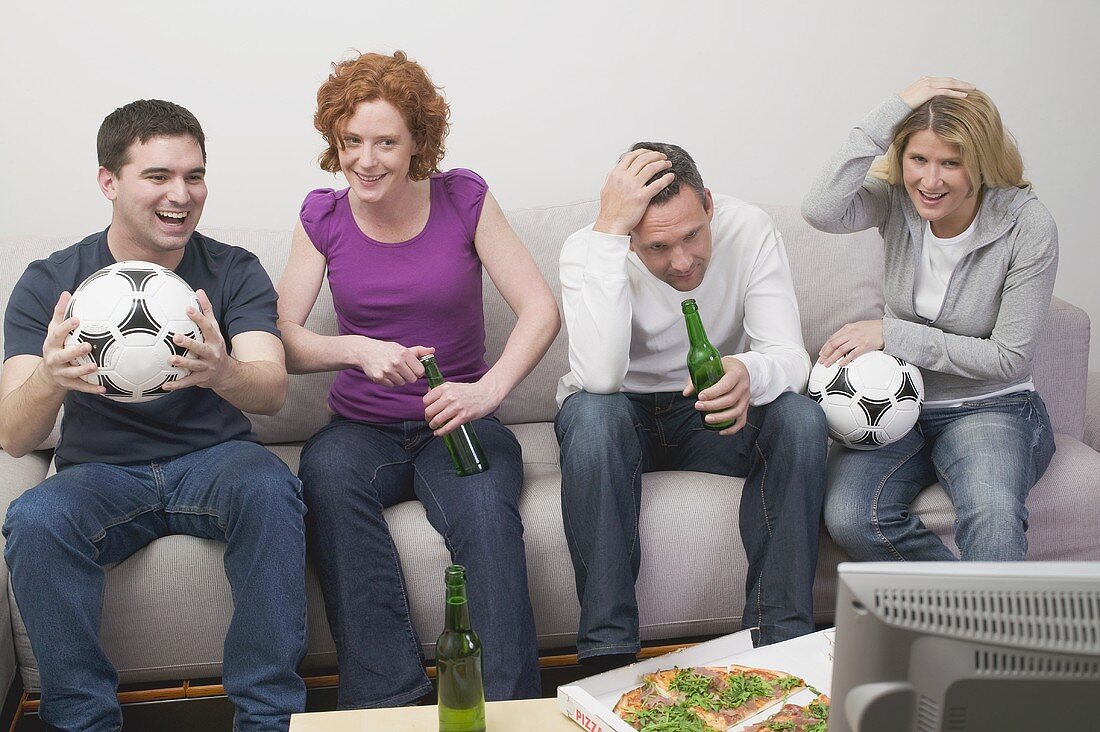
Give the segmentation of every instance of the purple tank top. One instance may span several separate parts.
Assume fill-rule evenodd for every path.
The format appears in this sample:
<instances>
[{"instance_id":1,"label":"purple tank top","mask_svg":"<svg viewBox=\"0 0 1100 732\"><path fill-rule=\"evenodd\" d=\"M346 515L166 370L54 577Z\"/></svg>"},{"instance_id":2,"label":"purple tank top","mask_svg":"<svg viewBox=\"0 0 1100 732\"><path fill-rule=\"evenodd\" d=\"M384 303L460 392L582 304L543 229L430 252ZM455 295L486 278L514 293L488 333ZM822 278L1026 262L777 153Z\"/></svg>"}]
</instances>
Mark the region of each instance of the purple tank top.
<instances>
[{"instance_id":1,"label":"purple tank top","mask_svg":"<svg viewBox=\"0 0 1100 732\"><path fill-rule=\"evenodd\" d=\"M352 216L347 190L317 189L306 195L299 217L310 239L327 260L327 274L341 335L355 334L409 346L433 346L442 373L448 381L474 382L486 374L481 264L473 243L487 188L485 181L470 170L457 169L430 177L430 218L421 233L409 240L394 244L377 242L363 234ZM367 422L386 423L424 418L423 396L428 390L426 379L394 388L373 383L360 369L345 369L338 374L329 393L329 406L338 416Z\"/></svg>"}]
</instances>

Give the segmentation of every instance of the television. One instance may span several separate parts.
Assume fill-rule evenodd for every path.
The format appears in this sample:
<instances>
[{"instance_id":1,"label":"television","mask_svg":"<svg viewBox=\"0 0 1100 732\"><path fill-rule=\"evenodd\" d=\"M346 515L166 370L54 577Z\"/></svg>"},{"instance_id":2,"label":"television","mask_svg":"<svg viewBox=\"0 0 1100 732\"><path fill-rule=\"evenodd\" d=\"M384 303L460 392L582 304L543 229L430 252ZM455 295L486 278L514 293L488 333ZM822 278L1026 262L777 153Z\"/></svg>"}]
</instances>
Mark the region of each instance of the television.
<instances>
[{"instance_id":1,"label":"television","mask_svg":"<svg viewBox=\"0 0 1100 732\"><path fill-rule=\"evenodd\" d=\"M994 732L1056 730L1100 730L1100 562L1014 562L1010 563L944 562L840 563L829 732Z\"/></svg>"}]
</instances>

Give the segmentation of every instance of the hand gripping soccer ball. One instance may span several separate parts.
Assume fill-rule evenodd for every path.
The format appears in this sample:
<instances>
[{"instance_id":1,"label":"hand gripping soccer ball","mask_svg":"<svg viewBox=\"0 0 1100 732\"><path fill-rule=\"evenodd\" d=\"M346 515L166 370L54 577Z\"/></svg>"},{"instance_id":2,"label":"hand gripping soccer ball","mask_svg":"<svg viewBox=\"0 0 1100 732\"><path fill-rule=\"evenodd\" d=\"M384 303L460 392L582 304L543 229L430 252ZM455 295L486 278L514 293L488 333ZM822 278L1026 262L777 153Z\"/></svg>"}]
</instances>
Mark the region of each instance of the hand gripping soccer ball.
<instances>
[{"instance_id":1,"label":"hand gripping soccer ball","mask_svg":"<svg viewBox=\"0 0 1100 732\"><path fill-rule=\"evenodd\" d=\"M897 441L913 427L919 416L924 396L923 380L920 371L914 366L881 351L872 351L863 354L844 366L815 364L809 378L808 395L820 403L825 413L830 435L849 448L871 450Z\"/></svg>"},{"instance_id":2,"label":"hand gripping soccer ball","mask_svg":"<svg viewBox=\"0 0 1100 732\"><path fill-rule=\"evenodd\" d=\"M91 344L92 352L76 360L74 364L96 363L98 370L83 379L106 388L105 396L113 400L132 403L149 401L169 393L163 389L164 384L185 377L191 371L169 365L171 355L190 356L190 351L176 345L172 339L175 334L182 334L200 341L204 340L199 327L185 314L188 307L200 309L196 294L188 284L173 272L159 265L142 261L124 261L103 268L89 276L74 292L66 312L66 317L76 316L80 321L78 327L66 337L66 347L82 342Z\"/></svg>"}]
</instances>

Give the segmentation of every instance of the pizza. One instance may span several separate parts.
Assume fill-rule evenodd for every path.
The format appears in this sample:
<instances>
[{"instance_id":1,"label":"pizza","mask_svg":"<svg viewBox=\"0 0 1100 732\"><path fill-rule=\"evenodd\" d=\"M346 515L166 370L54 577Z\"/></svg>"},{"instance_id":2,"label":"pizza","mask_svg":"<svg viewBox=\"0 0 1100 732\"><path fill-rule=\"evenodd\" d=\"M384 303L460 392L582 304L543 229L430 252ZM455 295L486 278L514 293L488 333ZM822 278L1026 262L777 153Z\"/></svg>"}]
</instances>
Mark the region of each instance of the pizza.
<instances>
[{"instance_id":1,"label":"pizza","mask_svg":"<svg viewBox=\"0 0 1100 732\"><path fill-rule=\"evenodd\" d=\"M777 713L764 722L747 727L744 732L827 732L830 707L830 698L822 693L815 700L805 707L788 703Z\"/></svg>"},{"instance_id":2,"label":"pizza","mask_svg":"<svg viewBox=\"0 0 1100 732\"><path fill-rule=\"evenodd\" d=\"M674 668L643 675L644 686L624 693L613 711L638 731L667 730L677 732L722 732L765 709L781 702L791 694L805 686L804 681L798 677L769 670L732 665L721 667Z\"/></svg>"}]
</instances>

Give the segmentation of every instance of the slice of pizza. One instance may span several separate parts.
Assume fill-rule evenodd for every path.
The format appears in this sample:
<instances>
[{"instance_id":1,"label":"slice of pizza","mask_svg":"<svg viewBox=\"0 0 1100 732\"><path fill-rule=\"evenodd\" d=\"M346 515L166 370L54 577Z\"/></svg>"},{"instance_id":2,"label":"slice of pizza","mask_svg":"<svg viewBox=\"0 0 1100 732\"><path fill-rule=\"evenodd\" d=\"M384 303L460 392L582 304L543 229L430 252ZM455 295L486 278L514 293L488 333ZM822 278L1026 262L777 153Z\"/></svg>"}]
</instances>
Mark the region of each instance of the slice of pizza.
<instances>
[{"instance_id":1,"label":"slice of pizza","mask_svg":"<svg viewBox=\"0 0 1100 732\"><path fill-rule=\"evenodd\" d=\"M656 689L663 695L674 702L689 702L693 699L698 700L702 697L716 697L725 686L725 680L728 673L727 667L695 667L660 670L642 676L643 681Z\"/></svg>"},{"instance_id":2,"label":"slice of pizza","mask_svg":"<svg viewBox=\"0 0 1100 732\"><path fill-rule=\"evenodd\" d=\"M678 673L681 677L680 683L672 686L682 686L690 679L694 679L696 675L689 669L673 669L643 676L644 685L623 694L612 711L637 730L644 732L726 732L724 727L720 729L708 725L692 708L687 701L695 695L670 689L667 684L673 681ZM699 680L695 678L695 686L699 687Z\"/></svg>"},{"instance_id":3,"label":"slice of pizza","mask_svg":"<svg viewBox=\"0 0 1100 732\"><path fill-rule=\"evenodd\" d=\"M696 667L661 671L643 676L644 680L659 690L663 695L688 708L714 729L725 730L771 706L779 703L791 694L805 686L804 681L798 677L770 670L733 665L726 667Z\"/></svg>"},{"instance_id":4,"label":"slice of pizza","mask_svg":"<svg viewBox=\"0 0 1100 732\"><path fill-rule=\"evenodd\" d=\"M712 726L724 729L738 724L764 710L781 703L791 694L805 687L805 682L796 676L767 669L730 665L724 681L725 685L719 693L719 709L702 711L700 715Z\"/></svg>"},{"instance_id":5,"label":"slice of pizza","mask_svg":"<svg viewBox=\"0 0 1100 732\"><path fill-rule=\"evenodd\" d=\"M780 711L769 718L764 722L752 725L746 728L744 732L827 732L830 707L830 701L828 696L821 694L812 702L806 706L787 704Z\"/></svg>"},{"instance_id":6,"label":"slice of pizza","mask_svg":"<svg viewBox=\"0 0 1100 732\"><path fill-rule=\"evenodd\" d=\"M726 730L712 727L690 709L682 704L659 704L654 706L641 708L635 707L617 712L622 719L640 732L726 732Z\"/></svg>"}]
</instances>

